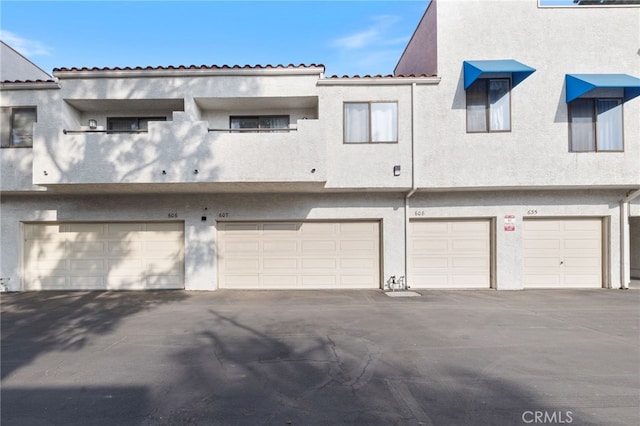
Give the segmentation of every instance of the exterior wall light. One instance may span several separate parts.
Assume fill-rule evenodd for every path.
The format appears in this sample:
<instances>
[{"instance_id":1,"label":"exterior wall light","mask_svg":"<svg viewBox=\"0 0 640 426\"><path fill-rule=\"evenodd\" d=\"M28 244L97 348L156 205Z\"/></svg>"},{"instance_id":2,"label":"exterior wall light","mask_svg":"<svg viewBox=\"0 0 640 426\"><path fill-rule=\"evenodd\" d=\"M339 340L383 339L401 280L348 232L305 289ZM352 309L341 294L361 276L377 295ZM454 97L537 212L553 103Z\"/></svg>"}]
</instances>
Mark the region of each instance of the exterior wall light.
<instances>
[{"instance_id":1,"label":"exterior wall light","mask_svg":"<svg viewBox=\"0 0 640 426\"><path fill-rule=\"evenodd\" d=\"M91 130L93 130L97 129L97 120L93 119L89 119L88 121L88 125Z\"/></svg>"},{"instance_id":2,"label":"exterior wall light","mask_svg":"<svg viewBox=\"0 0 640 426\"><path fill-rule=\"evenodd\" d=\"M400 176L401 172L401 166L399 165L395 165L393 168L393 175L397 177L398 176Z\"/></svg>"}]
</instances>

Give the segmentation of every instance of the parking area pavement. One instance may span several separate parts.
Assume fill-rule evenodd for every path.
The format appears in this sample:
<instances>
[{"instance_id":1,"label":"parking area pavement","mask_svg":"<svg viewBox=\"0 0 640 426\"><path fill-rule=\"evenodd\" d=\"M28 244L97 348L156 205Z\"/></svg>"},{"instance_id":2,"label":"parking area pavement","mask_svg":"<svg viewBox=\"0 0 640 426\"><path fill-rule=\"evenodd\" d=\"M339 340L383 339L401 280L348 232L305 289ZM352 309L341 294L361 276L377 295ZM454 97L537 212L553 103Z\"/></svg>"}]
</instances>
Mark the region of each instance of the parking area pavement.
<instances>
[{"instance_id":1,"label":"parking area pavement","mask_svg":"<svg viewBox=\"0 0 640 426\"><path fill-rule=\"evenodd\" d=\"M543 424L640 425L640 290L488 291L424 291L420 297L388 297L383 291L233 291L203 292L165 291L133 292L50 292L3 294L1 298L1 425L484 425Z\"/></svg>"}]
</instances>

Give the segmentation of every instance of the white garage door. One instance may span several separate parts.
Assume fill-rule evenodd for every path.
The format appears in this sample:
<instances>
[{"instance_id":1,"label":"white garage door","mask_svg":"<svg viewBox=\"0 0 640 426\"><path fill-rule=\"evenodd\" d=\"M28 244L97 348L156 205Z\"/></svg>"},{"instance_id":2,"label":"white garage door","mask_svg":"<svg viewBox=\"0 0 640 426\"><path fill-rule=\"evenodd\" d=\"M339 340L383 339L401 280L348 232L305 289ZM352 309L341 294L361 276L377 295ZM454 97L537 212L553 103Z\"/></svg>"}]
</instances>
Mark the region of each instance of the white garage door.
<instances>
[{"instance_id":1,"label":"white garage door","mask_svg":"<svg viewBox=\"0 0 640 426\"><path fill-rule=\"evenodd\" d=\"M410 253L409 258L410 283L411 288L436 288L449 289L472 288L490 288L491 269L490 265L491 251L490 235L491 223L489 219L439 220L428 220L416 219L410 221L409 238Z\"/></svg>"},{"instance_id":2,"label":"white garage door","mask_svg":"<svg viewBox=\"0 0 640 426\"><path fill-rule=\"evenodd\" d=\"M28 223L24 225L24 284L26 290L104 290L127 289L167 289L184 288L184 226L181 222L166 223Z\"/></svg>"},{"instance_id":3,"label":"white garage door","mask_svg":"<svg viewBox=\"0 0 640 426\"><path fill-rule=\"evenodd\" d=\"M219 280L221 288L244 289L281 289L380 288L379 243L379 222L289 222L219 223Z\"/></svg>"},{"instance_id":4,"label":"white garage door","mask_svg":"<svg viewBox=\"0 0 640 426\"><path fill-rule=\"evenodd\" d=\"M523 221L524 231L524 288L602 288L602 220L597 218L581 219L566 219L527 219Z\"/></svg>"}]
</instances>

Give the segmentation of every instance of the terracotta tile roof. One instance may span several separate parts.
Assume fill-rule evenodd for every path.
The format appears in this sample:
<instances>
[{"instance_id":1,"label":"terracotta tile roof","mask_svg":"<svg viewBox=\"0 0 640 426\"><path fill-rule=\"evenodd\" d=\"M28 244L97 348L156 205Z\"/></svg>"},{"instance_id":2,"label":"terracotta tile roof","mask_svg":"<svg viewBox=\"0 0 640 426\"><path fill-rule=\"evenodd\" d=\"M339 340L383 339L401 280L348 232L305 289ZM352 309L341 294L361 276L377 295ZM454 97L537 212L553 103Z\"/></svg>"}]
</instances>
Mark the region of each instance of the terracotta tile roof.
<instances>
[{"instance_id":1,"label":"terracotta tile roof","mask_svg":"<svg viewBox=\"0 0 640 426\"><path fill-rule=\"evenodd\" d=\"M383 75L377 74L379 75L363 75L365 76L355 75L352 76L346 75L341 76L335 75L326 78L333 79L357 79L378 78L383 78L387 79L396 78L413 78L434 77L438 76L434 74L421 74L399 75Z\"/></svg>"},{"instance_id":2,"label":"terracotta tile roof","mask_svg":"<svg viewBox=\"0 0 640 426\"><path fill-rule=\"evenodd\" d=\"M49 79L47 80L42 80L38 79L40 80L4 80L0 82L0 83L7 84L26 84L45 83L54 83L57 81Z\"/></svg>"},{"instance_id":3,"label":"terracotta tile roof","mask_svg":"<svg viewBox=\"0 0 640 426\"><path fill-rule=\"evenodd\" d=\"M167 66L127 67L102 67L104 68L94 67L90 68L86 67L79 68L75 67L69 68L54 68L52 72L72 72L111 71L155 71L178 70L232 70L249 69L253 70L268 69L291 69L314 68L324 68L323 64L313 64L307 65L303 64L297 65L292 64L286 65L279 64L275 65L268 64L266 65L224 65L220 66L216 65L180 65L176 66L172 65Z\"/></svg>"}]
</instances>

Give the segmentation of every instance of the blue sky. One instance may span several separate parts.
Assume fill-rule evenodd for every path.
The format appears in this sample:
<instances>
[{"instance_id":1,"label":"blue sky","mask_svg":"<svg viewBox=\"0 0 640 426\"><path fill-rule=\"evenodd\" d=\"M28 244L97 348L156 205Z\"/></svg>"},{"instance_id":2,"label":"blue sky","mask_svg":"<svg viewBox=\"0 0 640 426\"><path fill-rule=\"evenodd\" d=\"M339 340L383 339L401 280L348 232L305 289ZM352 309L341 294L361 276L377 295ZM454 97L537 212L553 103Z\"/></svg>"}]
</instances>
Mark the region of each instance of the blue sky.
<instances>
[{"instance_id":1,"label":"blue sky","mask_svg":"<svg viewBox=\"0 0 640 426\"><path fill-rule=\"evenodd\" d=\"M163 0L59 1L0 0L0 38L48 72L57 67L105 67L191 65L325 64L327 75L342 75L391 74L430 0L358 1L314 1L310 0L288 1L232 1L210 0L191 1ZM572 0L539 0L550 5L572 4Z\"/></svg>"},{"instance_id":2,"label":"blue sky","mask_svg":"<svg viewBox=\"0 0 640 426\"><path fill-rule=\"evenodd\" d=\"M110 67L188 65L324 64L328 75L391 74L410 37L427 7L429 0L381 1L92 1L2 1L0 5L0 38L48 72L57 67Z\"/></svg>"}]
</instances>

